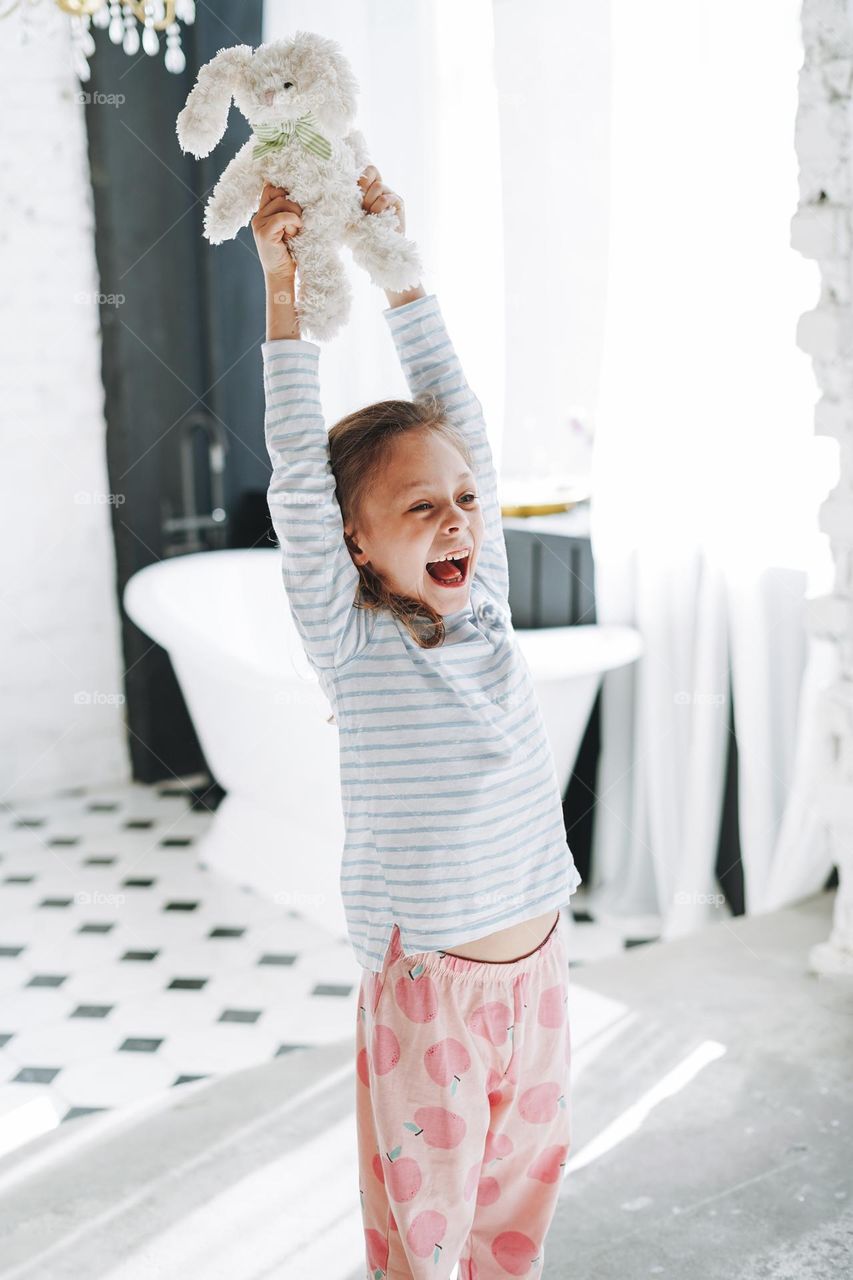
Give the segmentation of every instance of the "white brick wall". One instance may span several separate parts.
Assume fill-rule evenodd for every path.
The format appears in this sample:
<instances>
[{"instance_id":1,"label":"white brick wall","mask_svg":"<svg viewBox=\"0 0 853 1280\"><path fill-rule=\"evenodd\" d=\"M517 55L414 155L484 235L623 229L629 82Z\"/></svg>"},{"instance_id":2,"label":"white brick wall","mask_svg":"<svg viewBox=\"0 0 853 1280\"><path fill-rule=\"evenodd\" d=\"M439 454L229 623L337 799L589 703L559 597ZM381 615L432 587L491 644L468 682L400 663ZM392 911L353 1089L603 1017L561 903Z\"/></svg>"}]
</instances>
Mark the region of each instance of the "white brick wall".
<instances>
[{"instance_id":1,"label":"white brick wall","mask_svg":"<svg viewBox=\"0 0 853 1280\"><path fill-rule=\"evenodd\" d=\"M128 779L130 771L124 724L123 674L105 450L105 430L93 217L83 106L74 98L81 88L71 68L66 21L53 22L22 46L17 12L0 23L0 90L4 140L0 180L0 553L0 796L7 804L77 785Z\"/></svg>"},{"instance_id":2,"label":"white brick wall","mask_svg":"<svg viewBox=\"0 0 853 1280\"><path fill-rule=\"evenodd\" d=\"M822 394L815 411L815 431L839 439L839 482L820 508L820 528L829 535L836 569L833 593L809 601L808 618L811 632L837 644L839 678L823 692L820 702L821 729L829 742L832 770L821 781L816 799L828 832L839 874L831 938L810 952L810 967L817 972L853 974L853 629L853 379L853 260L851 256L851 222L853 210L853 0L804 0L802 11L804 62L800 73L796 141L799 164L799 204L791 226L791 245L820 264L821 295L815 308L801 316L797 331L798 346L812 356L816 378Z\"/></svg>"}]
</instances>

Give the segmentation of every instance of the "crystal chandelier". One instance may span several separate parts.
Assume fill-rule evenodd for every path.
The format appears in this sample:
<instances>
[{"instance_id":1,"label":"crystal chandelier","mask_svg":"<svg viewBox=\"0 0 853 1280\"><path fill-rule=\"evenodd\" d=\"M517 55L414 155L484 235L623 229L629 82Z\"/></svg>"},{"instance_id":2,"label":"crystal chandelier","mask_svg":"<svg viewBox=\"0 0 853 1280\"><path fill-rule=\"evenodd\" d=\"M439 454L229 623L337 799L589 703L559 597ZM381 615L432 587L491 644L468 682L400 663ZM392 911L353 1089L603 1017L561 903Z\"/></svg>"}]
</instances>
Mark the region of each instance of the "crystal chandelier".
<instances>
[{"instance_id":1,"label":"crystal chandelier","mask_svg":"<svg viewBox=\"0 0 853 1280\"><path fill-rule=\"evenodd\" d=\"M160 49L159 32L165 31L165 66L168 71L177 74L184 70L186 62L182 48L180 22L190 26L195 20L195 0L15 0L0 16L5 17L21 5L27 21L36 8L43 12L45 4L69 15L72 40L72 54L75 72L82 82L90 79L89 59L97 50L90 26L107 30L112 44L121 44L126 55L135 56L141 47L147 55L156 56Z\"/></svg>"}]
</instances>

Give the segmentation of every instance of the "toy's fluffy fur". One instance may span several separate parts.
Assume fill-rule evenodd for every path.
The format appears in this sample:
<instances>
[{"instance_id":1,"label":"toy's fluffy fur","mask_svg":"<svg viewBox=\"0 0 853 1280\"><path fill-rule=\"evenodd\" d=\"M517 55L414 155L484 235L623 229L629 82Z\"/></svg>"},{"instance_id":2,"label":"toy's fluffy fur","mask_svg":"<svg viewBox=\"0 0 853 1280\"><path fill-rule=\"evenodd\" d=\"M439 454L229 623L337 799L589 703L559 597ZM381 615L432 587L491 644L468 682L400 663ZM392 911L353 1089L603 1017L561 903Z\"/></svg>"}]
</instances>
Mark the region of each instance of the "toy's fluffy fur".
<instances>
[{"instance_id":1,"label":"toy's fluffy fur","mask_svg":"<svg viewBox=\"0 0 853 1280\"><path fill-rule=\"evenodd\" d=\"M337 43L315 33L298 31L293 37L252 48L248 44L223 48L202 68L175 125L180 148L199 158L209 154L225 132L231 99L252 126L274 125L312 113L316 128L329 142L333 153L327 161L304 149L295 139L255 160L251 154L257 140L253 135L227 165L206 204L203 233L213 245L232 238L254 217L265 181L286 189L290 199L303 206L302 229L287 242L298 265L299 290L297 307L302 327L317 339L328 339L338 332L350 314L351 290L338 250L347 243L357 264L366 270L375 285L398 292L418 284L422 270L416 245L398 232L396 211L389 208L376 215L365 212L358 180L369 159L363 135L350 127L355 117L358 84Z\"/></svg>"}]
</instances>

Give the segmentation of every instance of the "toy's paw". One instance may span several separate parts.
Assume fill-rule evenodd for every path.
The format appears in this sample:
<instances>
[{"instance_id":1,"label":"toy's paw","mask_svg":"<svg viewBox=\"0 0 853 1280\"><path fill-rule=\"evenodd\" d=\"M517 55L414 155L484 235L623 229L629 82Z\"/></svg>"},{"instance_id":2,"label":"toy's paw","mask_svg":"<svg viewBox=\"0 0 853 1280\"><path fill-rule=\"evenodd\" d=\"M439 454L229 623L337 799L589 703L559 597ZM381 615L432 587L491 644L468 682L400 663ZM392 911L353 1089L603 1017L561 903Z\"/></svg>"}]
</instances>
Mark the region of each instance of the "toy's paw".
<instances>
[{"instance_id":1,"label":"toy's paw","mask_svg":"<svg viewBox=\"0 0 853 1280\"><path fill-rule=\"evenodd\" d=\"M371 279L374 283L385 289L397 292L413 287L419 283L423 275L423 267L417 246L414 242L401 238L397 244L389 246L386 252L378 252L370 268Z\"/></svg>"},{"instance_id":2,"label":"toy's paw","mask_svg":"<svg viewBox=\"0 0 853 1280\"><path fill-rule=\"evenodd\" d=\"M220 244L235 237L242 224L235 225L233 218L226 217L224 213L214 208L207 207L204 218L204 236L212 244Z\"/></svg>"},{"instance_id":3,"label":"toy's paw","mask_svg":"<svg viewBox=\"0 0 853 1280\"><path fill-rule=\"evenodd\" d=\"M347 239L357 264L366 270L372 282L380 287L397 292L418 284L424 272L417 245L398 231L396 213L389 209L379 214L367 214L349 228Z\"/></svg>"}]
</instances>

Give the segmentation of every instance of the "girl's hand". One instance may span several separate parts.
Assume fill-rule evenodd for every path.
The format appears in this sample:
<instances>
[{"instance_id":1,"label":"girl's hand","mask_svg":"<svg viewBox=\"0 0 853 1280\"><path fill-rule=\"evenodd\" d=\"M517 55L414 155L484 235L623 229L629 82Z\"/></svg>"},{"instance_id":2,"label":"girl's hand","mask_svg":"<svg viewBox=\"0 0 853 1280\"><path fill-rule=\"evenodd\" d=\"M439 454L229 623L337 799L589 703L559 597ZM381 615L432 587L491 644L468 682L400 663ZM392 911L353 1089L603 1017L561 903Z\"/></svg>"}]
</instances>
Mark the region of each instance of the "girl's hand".
<instances>
[{"instance_id":1,"label":"girl's hand","mask_svg":"<svg viewBox=\"0 0 853 1280\"><path fill-rule=\"evenodd\" d=\"M299 233L302 226L302 207L287 198L285 189L265 183L261 196L259 207L251 222L252 229L260 261L265 275L281 279L292 280L296 273L296 263L289 250L287 239Z\"/></svg>"},{"instance_id":2,"label":"girl's hand","mask_svg":"<svg viewBox=\"0 0 853 1280\"><path fill-rule=\"evenodd\" d=\"M369 213L377 214L388 208L395 209L399 224L398 229L401 234L405 234L405 212L403 199L383 183L378 170L372 164L367 166L358 180L358 184L363 192L362 208Z\"/></svg>"}]
</instances>

